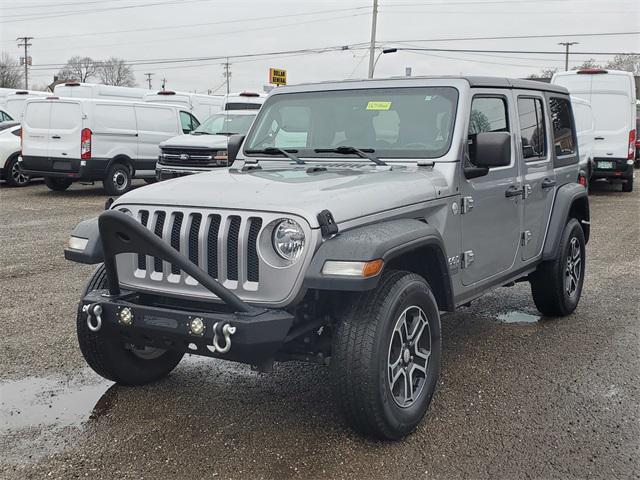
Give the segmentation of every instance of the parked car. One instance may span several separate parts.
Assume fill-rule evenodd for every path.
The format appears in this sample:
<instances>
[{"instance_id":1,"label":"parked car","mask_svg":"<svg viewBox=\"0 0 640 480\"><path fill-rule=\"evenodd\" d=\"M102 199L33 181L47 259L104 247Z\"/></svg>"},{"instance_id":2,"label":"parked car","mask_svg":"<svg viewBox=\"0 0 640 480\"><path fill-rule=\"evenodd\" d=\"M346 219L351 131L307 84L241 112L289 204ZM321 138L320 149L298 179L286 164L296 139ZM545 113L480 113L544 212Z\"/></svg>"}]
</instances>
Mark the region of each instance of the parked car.
<instances>
[{"instance_id":1,"label":"parked car","mask_svg":"<svg viewBox=\"0 0 640 480\"><path fill-rule=\"evenodd\" d=\"M571 96L572 109L574 116L580 158L579 167L580 171L579 182L588 188L591 178L594 166L593 165L594 133L594 119L591 106L589 102L579 97Z\"/></svg>"},{"instance_id":2,"label":"parked car","mask_svg":"<svg viewBox=\"0 0 640 480\"><path fill-rule=\"evenodd\" d=\"M219 96L182 92L177 92L169 90L162 90L157 92L147 92L144 97L145 102L172 104L191 112L199 121L205 120L215 113L224 109L224 97L220 95Z\"/></svg>"},{"instance_id":3,"label":"parked car","mask_svg":"<svg viewBox=\"0 0 640 480\"><path fill-rule=\"evenodd\" d=\"M73 98L89 98L109 100L142 101L144 97L149 91L148 89L127 87L100 84L84 83L71 81L56 85L53 90L53 96Z\"/></svg>"},{"instance_id":4,"label":"parked car","mask_svg":"<svg viewBox=\"0 0 640 480\"><path fill-rule=\"evenodd\" d=\"M623 191L631 192L633 188L636 129L636 90L633 74L625 71L607 70L596 68L573 71L555 73L550 83L566 87L572 95L582 98L590 103L595 121L594 130L594 168L591 179L606 179L613 182L621 182Z\"/></svg>"},{"instance_id":5,"label":"parked car","mask_svg":"<svg viewBox=\"0 0 640 480\"><path fill-rule=\"evenodd\" d=\"M20 123L12 121L0 122L0 179L5 180L7 185L16 187L27 186L30 182L30 177L23 172L19 163L20 151L20 132L21 128Z\"/></svg>"},{"instance_id":6,"label":"parked car","mask_svg":"<svg viewBox=\"0 0 640 480\"><path fill-rule=\"evenodd\" d=\"M14 120L12 115L9 112L2 108L0 108L0 123L6 122L10 122Z\"/></svg>"},{"instance_id":7,"label":"parked car","mask_svg":"<svg viewBox=\"0 0 640 480\"><path fill-rule=\"evenodd\" d=\"M132 178L144 178L150 181L155 180L155 166L159 152L158 143L182 133L188 133L199 124L192 114L169 105L76 98L51 98L27 101L23 125L22 166L26 174L44 177L46 185L51 189L59 191L67 189L74 181L92 181L101 180L107 193L111 195L120 195L130 188Z\"/></svg>"},{"instance_id":8,"label":"parked car","mask_svg":"<svg viewBox=\"0 0 640 480\"><path fill-rule=\"evenodd\" d=\"M237 134L246 134L257 113L255 110L234 110L217 113L210 117L189 135L180 135L160 143L160 153L156 167L156 178L160 180L207 171L216 168L228 166L227 157L227 142L230 135Z\"/></svg>"},{"instance_id":9,"label":"parked car","mask_svg":"<svg viewBox=\"0 0 640 480\"><path fill-rule=\"evenodd\" d=\"M249 363L266 372L274 361L293 360L329 364L336 401L351 424L364 434L385 439L400 439L415 429L427 411L438 383L443 345L439 312L455 310L497 287L530 282L534 304L545 316L569 316L578 305L585 277L585 245L589 238L589 203L585 188L576 183L579 160L570 98L566 88L532 81L479 77L413 78L340 82L281 87L271 93L246 136L231 136L228 154L232 167L154 184L119 197L100 217L80 223L72 233L65 254L68 260L99 265L80 300L77 316L78 343L86 361L99 375L121 384L140 385L169 375L185 353Z\"/></svg>"}]
</instances>

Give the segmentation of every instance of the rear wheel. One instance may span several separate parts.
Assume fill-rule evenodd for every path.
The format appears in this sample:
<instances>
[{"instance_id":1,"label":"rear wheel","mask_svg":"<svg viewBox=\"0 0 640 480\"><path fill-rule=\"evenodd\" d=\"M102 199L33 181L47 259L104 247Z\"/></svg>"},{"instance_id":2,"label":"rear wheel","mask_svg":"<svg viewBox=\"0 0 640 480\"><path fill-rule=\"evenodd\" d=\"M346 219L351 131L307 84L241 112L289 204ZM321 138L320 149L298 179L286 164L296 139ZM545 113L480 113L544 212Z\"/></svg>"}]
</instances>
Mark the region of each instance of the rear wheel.
<instances>
[{"instance_id":1,"label":"rear wheel","mask_svg":"<svg viewBox=\"0 0 640 480\"><path fill-rule=\"evenodd\" d=\"M51 177L45 177L44 181L46 186L51 190L56 191L63 191L69 188L69 186L74 182L70 179Z\"/></svg>"},{"instance_id":2,"label":"rear wheel","mask_svg":"<svg viewBox=\"0 0 640 480\"><path fill-rule=\"evenodd\" d=\"M627 178L626 182L622 183L622 191L625 192L632 192L633 190L633 182L634 180L633 175L633 171L631 175Z\"/></svg>"},{"instance_id":3,"label":"rear wheel","mask_svg":"<svg viewBox=\"0 0 640 480\"><path fill-rule=\"evenodd\" d=\"M130 189L132 176L130 168L124 164L114 163L108 170L106 176L103 181L104 188L109 195L121 195L125 193Z\"/></svg>"},{"instance_id":4,"label":"rear wheel","mask_svg":"<svg viewBox=\"0 0 640 480\"><path fill-rule=\"evenodd\" d=\"M105 337L100 331L92 332L87 325L87 317L79 305L77 313L77 335L81 352L89 366L97 373L107 379L123 385L141 385L161 379L170 373L178 365L184 353L148 347L142 348L120 342L114 339ZM104 266L100 266L93 274L85 290L85 295L90 291L107 288L107 282Z\"/></svg>"},{"instance_id":5,"label":"rear wheel","mask_svg":"<svg viewBox=\"0 0 640 480\"><path fill-rule=\"evenodd\" d=\"M422 277L408 272L397 271L385 273L377 289L361 296L340 324L335 335L331 363L332 375L335 397L347 419L355 429L364 434L383 439L394 440L404 437L416 428L425 414L435 391L440 369L441 343L439 311L434 297L428 285Z\"/></svg>"},{"instance_id":6,"label":"rear wheel","mask_svg":"<svg viewBox=\"0 0 640 480\"><path fill-rule=\"evenodd\" d=\"M30 182L30 177L23 173L22 169L18 161L18 155L14 155L7 161L6 166L6 181L9 186L18 187L22 187L28 185Z\"/></svg>"}]
</instances>

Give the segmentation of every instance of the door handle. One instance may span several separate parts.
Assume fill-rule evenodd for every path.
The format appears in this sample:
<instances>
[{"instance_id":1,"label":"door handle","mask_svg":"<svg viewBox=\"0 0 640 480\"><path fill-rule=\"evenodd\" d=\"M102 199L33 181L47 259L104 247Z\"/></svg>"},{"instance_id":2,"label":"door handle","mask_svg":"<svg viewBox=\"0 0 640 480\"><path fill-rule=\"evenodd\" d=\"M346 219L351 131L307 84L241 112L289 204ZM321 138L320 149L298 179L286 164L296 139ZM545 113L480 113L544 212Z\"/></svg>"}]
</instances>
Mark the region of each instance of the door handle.
<instances>
[{"instance_id":1,"label":"door handle","mask_svg":"<svg viewBox=\"0 0 640 480\"><path fill-rule=\"evenodd\" d=\"M57 135L54 135L50 138L55 139L60 139L61 137Z\"/></svg>"},{"instance_id":2,"label":"door handle","mask_svg":"<svg viewBox=\"0 0 640 480\"><path fill-rule=\"evenodd\" d=\"M553 187L556 185L556 181L552 179L546 178L541 182L541 185L542 189L548 189Z\"/></svg>"},{"instance_id":3,"label":"door handle","mask_svg":"<svg viewBox=\"0 0 640 480\"><path fill-rule=\"evenodd\" d=\"M595 140L603 140L606 138L602 137L594 137Z\"/></svg>"},{"instance_id":4,"label":"door handle","mask_svg":"<svg viewBox=\"0 0 640 480\"><path fill-rule=\"evenodd\" d=\"M523 196L524 194L524 188L522 187L518 188L517 186L511 185L505 192L505 197L510 198L510 197Z\"/></svg>"}]
</instances>

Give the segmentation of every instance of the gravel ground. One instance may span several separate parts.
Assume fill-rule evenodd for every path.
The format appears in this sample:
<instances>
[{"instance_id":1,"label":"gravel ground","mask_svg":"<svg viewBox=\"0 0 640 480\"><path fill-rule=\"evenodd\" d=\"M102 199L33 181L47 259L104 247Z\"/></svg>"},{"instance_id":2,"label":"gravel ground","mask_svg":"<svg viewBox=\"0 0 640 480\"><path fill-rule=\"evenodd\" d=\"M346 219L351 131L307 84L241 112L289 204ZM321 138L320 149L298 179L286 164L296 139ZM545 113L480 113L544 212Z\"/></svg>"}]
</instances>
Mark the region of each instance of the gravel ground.
<instances>
[{"instance_id":1,"label":"gravel ground","mask_svg":"<svg viewBox=\"0 0 640 480\"><path fill-rule=\"evenodd\" d=\"M640 260L638 254L640 193L621 194L618 187L601 186L591 194L592 238L587 248L588 270L581 304L572 316L557 320L538 319L527 284L500 289L443 319L443 372L430 412L416 433L399 443L368 441L349 431L335 411L326 368L301 364L278 364L272 374L259 374L242 365L187 357L169 378L147 387L124 388L102 380L85 366L75 339L75 305L92 267L66 262L61 252L69 232L77 222L101 212L106 197L99 187L75 185L65 193L51 193L42 184L20 189L0 188L0 325L0 478L120 478L572 478L640 478Z\"/></svg>"}]
</instances>

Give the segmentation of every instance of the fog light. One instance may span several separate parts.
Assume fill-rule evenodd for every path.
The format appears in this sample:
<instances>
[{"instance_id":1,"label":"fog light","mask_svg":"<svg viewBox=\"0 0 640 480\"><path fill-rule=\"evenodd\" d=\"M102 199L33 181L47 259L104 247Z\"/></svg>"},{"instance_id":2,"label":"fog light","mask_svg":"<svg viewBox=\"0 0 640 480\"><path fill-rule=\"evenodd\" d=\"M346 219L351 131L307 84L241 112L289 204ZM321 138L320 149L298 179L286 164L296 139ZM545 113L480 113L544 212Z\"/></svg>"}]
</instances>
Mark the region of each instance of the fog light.
<instances>
[{"instance_id":1,"label":"fog light","mask_svg":"<svg viewBox=\"0 0 640 480\"><path fill-rule=\"evenodd\" d=\"M190 333L193 335L197 336L201 336L204 334L205 326L203 319L199 317L197 317L190 320L188 325Z\"/></svg>"},{"instance_id":2,"label":"fog light","mask_svg":"<svg viewBox=\"0 0 640 480\"><path fill-rule=\"evenodd\" d=\"M79 237L71 236L68 241L67 244L68 248L75 250L82 251L84 251L88 243L88 239L83 238Z\"/></svg>"},{"instance_id":3,"label":"fog light","mask_svg":"<svg viewBox=\"0 0 640 480\"><path fill-rule=\"evenodd\" d=\"M121 324L127 325L127 326L132 324L133 318L133 314L132 310L128 307L124 307L120 310L119 315L119 319Z\"/></svg>"}]
</instances>

